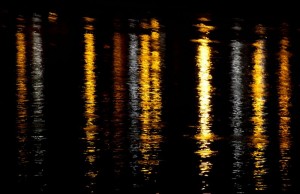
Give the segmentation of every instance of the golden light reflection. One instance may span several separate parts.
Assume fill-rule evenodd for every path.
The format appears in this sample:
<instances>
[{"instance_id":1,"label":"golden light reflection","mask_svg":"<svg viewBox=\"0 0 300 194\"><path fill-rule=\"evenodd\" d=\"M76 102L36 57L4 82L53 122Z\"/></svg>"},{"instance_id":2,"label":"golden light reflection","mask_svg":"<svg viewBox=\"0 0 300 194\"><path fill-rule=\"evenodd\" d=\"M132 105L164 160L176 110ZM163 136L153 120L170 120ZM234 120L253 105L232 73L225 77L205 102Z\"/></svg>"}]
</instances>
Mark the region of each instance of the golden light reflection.
<instances>
[{"instance_id":1,"label":"golden light reflection","mask_svg":"<svg viewBox=\"0 0 300 194\"><path fill-rule=\"evenodd\" d=\"M265 49L265 39L258 39L253 45L255 49L253 56L253 60L254 66L252 70L252 74L253 82L251 86L252 89L253 101L252 103L253 111L252 121L254 125L254 132L252 138L252 144L254 148L252 155L254 159L254 168L253 177L255 181L255 190L266 190L267 186L265 182L265 176L268 172L265 164L266 160L265 151L268 144L267 136L265 134L265 115L266 91L266 87L265 78L266 80L265 63L266 58ZM264 35L266 29L261 25L257 25L256 32L260 35Z\"/></svg>"},{"instance_id":2,"label":"golden light reflection","mask_svg":"<svg viewBox=\"0 0 300 194\"><path fill-rule=\"evenodd\" d=\"M113 150L114 154L113 156L115 164L114 170L117 176L120 176L120 172L124 172L123 168L125 167L124 160L125 150L125 128L126 118L125 120L126 102L126 59L125 55L126 51L125 39L125 35L119 32L115 32L113 38L113 49L114 47L113 54L113 84L114 92L113 90L114 108L113 115L114 131L113 146L115 147Z\"/></svg>"},{"instance_id":3,"label":"golden light reflection","mask_svg":"<svg viewBox=\"0 0 300 194\"><path fill-rule=\"evenodd\" d=\"M56 23L58 18L58 17L57 13L53 12L49 12L48 15L48 21L52 23Z\"/></svg>"},{"instance_id":4,"label":"golden light reflection","mask_svg":"<svg viewBox=\"0 0 300 194\"><path fill-rule=\"evenodd\" d=\"M282 29L283 36L280 41L279 64L279 73L278 71L279 79L278 93L279 99L279 126L280 132L279 130L280 142L280 168L282 184L282 191L287 192L291 184L289 168L291 158L290 154L291 144L290 121L291 120L290 115L289 109L291 101L290 102L291 96L291 80L290 71L289 58L291 54L288 50L289 46L289 40L286 34L287 30L287 24L283 24Z\"/></svg>"},{"instance_id":5,"label":"golden light reflection","mask_svg":"<svg viewBox=\"0 0 300 194\"><path fill-rule=\"evenodd\" d=\"M162 126L161 117L162 106L161 85L161 71L162 61L161 57L162 51L161 53L160 36L160 25L157 19L151 19L151 30L152 28L151 35L151 50L152 48L151 57L151 62L152 60L151 69L152 72L151 75L152 92L151 90L152 98L152 120L153 120L152 124L152 128L159 130ZM157 139L160 139L159 135Z\"/></svg>"},{"instance_id":6,"label":"golden light reflection","mask_svg":"<svg viewBox=\"0 0 300 194\"><path fill-rule=\"evenodd\" d=\"M198 129L195 138L198 142L198 151L195 152L200 156L200 160L199 169L200 170L199 175L203 177L208 177L213 165L210 159L216 152L211 149L211 145L215 138L215 135L211 132L212 120L212 114L211 116L212 107L211 100L213 91L213 87L211 82L212 78L211 71L212 66L211 57L211 48L209 44L212 42L209 38L209 34L214 28L214 26L210 26L203 23L210 20L203 18L199 20L201 23L196 25L198 29L202 36L198 39L194 40L193 41L198 43L196 57L196 63L198 74L197 94L198 100ZM208 191L209 187L209 184L205 178L202 182L203 184L201 189L204 191Z\"/></svg>"},{"instance_id":7,"label":"golden light reflection","mask_svg":"<svg viewBox=\"0 0 300 194\"><path fill-rule=\"evenodd\" d=\"M156 19L152 18L149 23L146 20L141 23L142 28L149 30L150 34L142 34L139 36L140 40L140 53L139 57L140 67L140 89L139 91L141 103L140 101L141 113L140 117L141 125L141 133L140 138L141 142L140 151L142 155L142 159L138 162L142 166L141 170L145 176L146 180L150 179L150 176L158 173L156 168L159 164L159 160L160 144L162 140L161 130L162 126L161 117L162 106L161 89L161 70L162 66L161 51L161 39L160 22Z\"/></svg>"},{"instance_id":8,"label":"golden light reflection","mask_svg":"<svg viewBox=\"0 0 300 194\"><path fill-rule=\"evenodd\" d=\"M85 62L84 67L84 88L85 110L85 119L86 119L85 123L84 130L86 134L86 147L84 152L86 159L86 169L85 176L89 178L89 180L86 186L91 192L94 192L94 188L97 175L98 175L98 171L95 167L96 163L97 149L96 140L97 142L98 128L96 122L97 117L96 112L96 85L95 62L96 55L95 52L95 48L94 25L93 27L94 18L84 17L85 26L84 27L85 31L84 36L85 49L84 54L84 58Z\"/></svg>"},{"instance_id":9,"label":"golden light reflection","mask_svg":"<svg viewBox=\"0 0 300 194\"><path fill-rule=\"evenodd\" d=\"M16 42L16 49L17 51L16 56L17 62L16 60L16 65L17 69L16 70L17 76L16 80L17 100L17 130L18 152L18 168L19 178L27 175L26 169L28 168L29 162L29 153L27 150L26 143L27 145L29 140L28 138L29 134L28 123L28 88L27 84L28 82L27 78L26 57L26 46L25 27L23 23L25 18L19 16L17 19L18 25L17 23Z\"/></svg>"}]
</instances>

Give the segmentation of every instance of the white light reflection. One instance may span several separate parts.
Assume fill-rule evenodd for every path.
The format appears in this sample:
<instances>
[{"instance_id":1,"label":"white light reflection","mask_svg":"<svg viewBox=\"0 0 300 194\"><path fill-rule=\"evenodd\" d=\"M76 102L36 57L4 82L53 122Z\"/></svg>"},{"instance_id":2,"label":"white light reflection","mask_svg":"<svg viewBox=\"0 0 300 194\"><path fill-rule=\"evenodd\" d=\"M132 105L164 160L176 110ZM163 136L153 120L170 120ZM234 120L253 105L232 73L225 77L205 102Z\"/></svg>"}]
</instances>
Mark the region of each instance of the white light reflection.
<instances>
[{"instance_id":1,"label":"white light reflection","mask_svg":"<svg viewBox=\"0 0 300 194\"><path fill-rule=\"evenodd\" d=\"M136 177L138 174L139 169L138 168L139 146L140 146L139 137L140 132L139 125L139 116L141 108L140 109L139 86L139 78L140 80L139 73L138 54L139 44L138 39L138 35L134 33L129 33L129 68L128 75L129 105L130 127L129 126L130 132L130 150L133 159L130 162L130 168L131 166L133 176ZM137 24L137 20L131 19L129 22L129 27L133 30L135 30Z\"/></svg>"},{"instance_id":2,"label":"white light reflection","mask_svg":"<svg viewBox=\"0 0 300 194\"><path fill-rule=\"evenodd\" d=\"M242 126L243 118L243 84L244 82L243 77L244 77L243 73L244 67L243 63L242 52L244 45L241 41L237 40L232 40L230 46L232 47L231 56L232 61L231 62L231 89L232 95L231 99L232 105L232 110L231 125L233 128L232 147L233 145L233 171L232 169L233 177L233 181L235 192L239 193L243 193L244 189L242 183L243 174L244 174L243 170L244 162L242 157L245 151L245 146L243 137L244 133ZM233 26L233 30L237 33L241 30L241 25L237 23Z\"/></svg>"},{"instance_id":3,"label":"white light reflection","mask_svg":"<svg viewBox=\"0 0 300 194\"><path fill-rule=\"evenodd\" d=\"M32 116L33 134L31 137L33 141L33 147L32 151L34 152L34 159L36 166L34 176L44 176L45 168L44 170L45 165L44 165L46 154L45 144L46 139L45 132L45 125L44 110L45 106L44 101L45 100L44 95L44 77L43 54L43 49L41 31L41 15L35 14L32 19L33 24L32 29L32 61L31 65L32 97L32 105L33 111Z\"/></svg>"}]
</instances>

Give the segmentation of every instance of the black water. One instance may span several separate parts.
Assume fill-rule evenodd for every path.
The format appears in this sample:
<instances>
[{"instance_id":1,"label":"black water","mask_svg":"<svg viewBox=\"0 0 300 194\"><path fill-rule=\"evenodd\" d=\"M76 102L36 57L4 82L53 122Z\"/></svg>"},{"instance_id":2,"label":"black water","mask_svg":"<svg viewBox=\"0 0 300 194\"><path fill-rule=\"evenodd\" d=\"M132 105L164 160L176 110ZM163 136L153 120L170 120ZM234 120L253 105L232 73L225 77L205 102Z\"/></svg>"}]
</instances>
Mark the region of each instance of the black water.
<instances>
[{"instance_id":1,"label":"black water","mask_svg":"<svg viewBox=\"0 0 300 194\"><path fill-rule=\"evenodd\" d=\"M299 99L300 26L296 19L244 14L236 15L206 11L178 12L171 10L169 14L145 9L120 12L113 10L90 11L77 12L51 8L41 10L3 9L0 16L1 78L2 93L1 98L2 144L3 191L11 193L191 193L299 193L298 169L299 125L300 106Z\"/></svg>"}]
</instances>

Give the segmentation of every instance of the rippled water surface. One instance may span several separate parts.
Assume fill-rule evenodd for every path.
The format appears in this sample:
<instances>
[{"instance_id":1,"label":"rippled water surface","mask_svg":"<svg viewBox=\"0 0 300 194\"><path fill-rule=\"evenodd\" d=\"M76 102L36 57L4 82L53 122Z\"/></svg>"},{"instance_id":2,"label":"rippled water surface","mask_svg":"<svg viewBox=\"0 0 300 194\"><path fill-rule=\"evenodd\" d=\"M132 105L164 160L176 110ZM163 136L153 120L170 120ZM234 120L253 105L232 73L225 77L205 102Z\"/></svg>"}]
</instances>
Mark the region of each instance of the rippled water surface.
<instances>
[{"instance_id":1,"label":"rippled water surface","mask_svg":"<svg viewBox=\"0 0 300 194\"><path fill-rule=\"evenodd\" d=\"M300 26L297 22L283 18L228 16L205 12L164 15L151 11L121 14L104 12L95 14L87 12L65 14L58 9L39 11L1 11L0 24L1 70L2 96L2 124L4 172L5 182L15 185L9 188L12 193L119 193L190 193L299 193L298 167L299 159L299 124L300 106L299 102Z\"/></svg>"}]
</instances>

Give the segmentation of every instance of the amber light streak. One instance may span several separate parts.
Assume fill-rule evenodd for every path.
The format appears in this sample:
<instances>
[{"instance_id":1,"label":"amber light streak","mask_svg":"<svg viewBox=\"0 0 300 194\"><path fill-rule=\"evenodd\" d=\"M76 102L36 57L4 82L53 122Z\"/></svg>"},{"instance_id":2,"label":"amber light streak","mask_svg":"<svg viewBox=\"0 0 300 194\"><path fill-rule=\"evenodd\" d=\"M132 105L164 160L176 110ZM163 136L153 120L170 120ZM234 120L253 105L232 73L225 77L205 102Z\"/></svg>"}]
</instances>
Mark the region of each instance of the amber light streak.
<instances>
[{"instance_id":1,"label":"amber light streak","mask_svg":"<svg viewBox=\"0 0 300 194\"><path fill-rule=\"evenodd\" d=\"M265 69L265 51L265 39L258 39L253 45L255 48L253 59L254 66L252 70L252 76L253 80L252 87L253 103L252 101L253 113L252 121L254 125L254 129L252 139L252 145L254 146L254 150L252 154L254 161L254 168L253 177L255 181L255 190L266 190L267 186L265 182L265 176L267 173L266 164L266 160L265 151L268 144L267 138L265 134L265 114L266 92L266 87L265 78L266 74ZM265 31L265 27L258 25L256 29L259 35L264 35Z\"/></svg>"},{"instance_id":2,"label":"amber light streak","mask_svg":"<svg viewBox=\"0 0 300 194\"><path fill-rule=\"evenodd\" d=\"M17 61L17 78L16 82L17 90L17 126L18 132L17 130L18 152L18 168L20 168L18 172L20 177L22 176L26 176L28 172L26 172L26 168L28 168L29 161L29 157L26 145L28 142L28 104L27 106L28 100L28 94L27 81L28 83L26 72L26 42L24 30L25 26L21 24L24 20L24 18L20 17L16 19L20 24L17 25L16 42L16 47L17 51L16 55Z\"/></svg>"},{"instance_id":3,"label":"amber light streak","mask_svg":"<svg viewBox=\"0 0 300 194\"><path fill-rule=\"evenodd\" d=\"M84 70L85 79L84 86L85 111L85 117L86 121L85 125L84 130L86 134L86 149L84 153L86 157L86 162L87 168L85 174L85 176L89 177L89 181L86 186L91 192L93 192L97 175L98 175L98 171L95 167L96 159L96 141L98 132L96 122L97 117L96 114L96 86L95 63L95 48L94 44L95 42L93 22L94 22L94 18L84 17L85 25L84 41L85 45L84 58L85 59Z\"/></svg>"},{"instance_id":4,"label":"amber light streak","mask_svg":"<svg viewBox=\"0 0 300 194\"><path fill-rule=\"evenodd\" d=\"M159 173L155 169L159 164L159 158L160 144L162 140L161 133L161 109L162 105L161 96L161 62L162 64L160 53L160 25L157 19L151 19L150 23L145 22L145 21L141 23L142 28L150 30L150 34L141 34L140 37L141 44L139 60L140 60L140 88L141 110L140 121L141 119L141 145L140 149L142 156L142 160L139 162L142 166L142 171L146 179L149 179L151 175Z\"/></svg>"},{"instance_id":5,"label":"amber light streak","mask_svg":"<svg viewBox=\"0 0 300 194\"><path fill-rule=\"evenodd\" d=\"M52 23L56 23L58 18L58 17L57 13L53 12L49 12L48 15L48 21Z\"/></svg>"},{"instance_id":6,"label":"amber light streak","mask_svg":"<svg viewBox=\"0 0 300 194\"><path fill-rule=\"evenodd\" d=\"M211 100L213 89L211 82L212 77L211 72L211 68L212 64L211 59L211 48L209 44L211 41L208 36L209 34L214 28L213 26L209 26L204 23L208 20L206 18L202 18L199 20L203 23L198 24L197 26L200 33L203 34L201 38L193 41L198 43L196 60L196 64L198 72L197 96L198 98L198 130L195 136L199 148L196 153L200 156L199 175L204 177L208 177L210 172L212 168L212 164L210 159L215 153L211 148L211 144L214 140L214 135L211 130L212 120L211 112L212 110ZM202 191L207 191L210 184L203 179Z\"/></svg>"},{"instance_id":7,"label":"amber light streak","mask_svg":"<svg viewBox=\"0 0 300 194\"><path fill-rule=\"evenodd\" d=\"M151 50L152 48L151 57L151 62L152 60L151 69L152 73L150 78L152 86L152 93L151 91L152 97L152 120L153 120L152 124L152 128L158 130L162 127L161 116L162 106L161 85L161 68L162 64L161 55L160 34L159 30L160 26L159 22L155 19L151 19ZM162 137L158 136L158 140Z\"/></svg>"},{"instance_id":8,"label":"amber light streak","mask_svg":"<svg viewBox=\"0 0 300 194\"><path fill-rule=\"evenodd\" d=\"M114 170L118 178L121 172L124 172L124 160L123 156L125 155L125 144L124 140L126 135L125 134L125 126L126 120L125 122L126 98L126 60L125 56L126 51L125 42L125 36L119 32L115 32L113 38L114 47L113 54L113 82L114 80L113 86L114 90L113 91L114 107L113 116L114 130L113 147L114 145L113 153L114 151L113 157L115 161Z\"/></svg>"},{"instance_id":9,"label":"amber light streak","mask_svg":"<svg viewBox=\"0 0 300 194\"><path fill-rule=\"evenodd\" d=\"M280 168L282 183L282 189L285 193L287 191L291 185L290 175L289 169L291 157L290 154L291 143L290 124L290 114L289 110L291 94L291 84L290 69L289 62L290 52L288 51L289 43L288 37L284 36L280 41L279 64L280 62L279 71L279 84L278 88L279 104L279 126L280 132L279 130L280 142L280 155L281 157L279 161L280 163ZM283 34L287 30L285 25L283 27Z\"/></svg>"}]
</instances>

